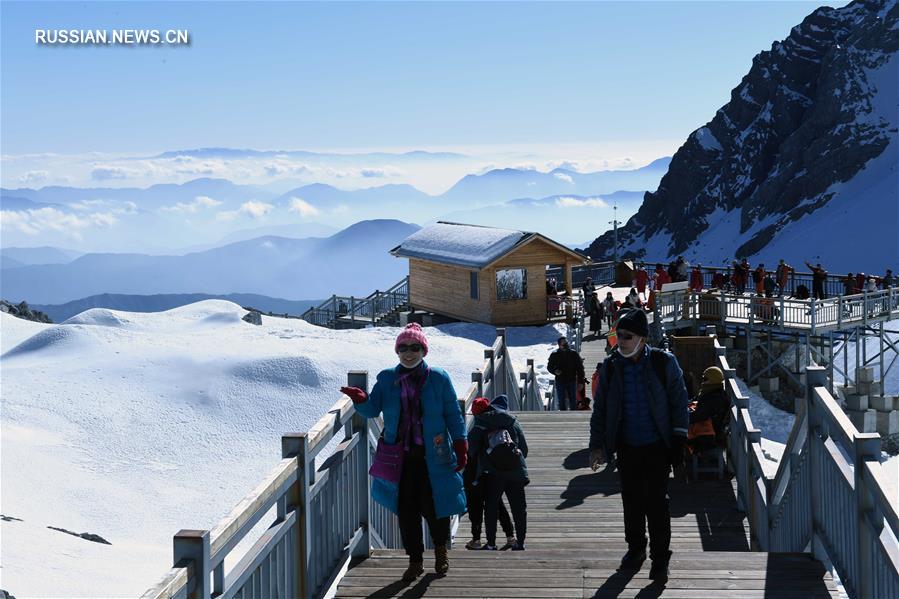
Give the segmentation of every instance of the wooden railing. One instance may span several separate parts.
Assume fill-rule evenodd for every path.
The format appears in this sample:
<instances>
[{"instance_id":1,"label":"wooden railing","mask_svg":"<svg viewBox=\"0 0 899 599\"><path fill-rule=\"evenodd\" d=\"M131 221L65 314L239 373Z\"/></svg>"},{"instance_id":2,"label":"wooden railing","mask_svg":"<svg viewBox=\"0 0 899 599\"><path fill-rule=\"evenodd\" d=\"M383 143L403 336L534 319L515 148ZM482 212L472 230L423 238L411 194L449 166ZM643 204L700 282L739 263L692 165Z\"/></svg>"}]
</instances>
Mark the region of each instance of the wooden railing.
<instances>
[{"instance_id":1,"label":"wooden railing","mask_svg":"<svg viewBox=\"0 0 899 599\"><path fill-rule=\"evenodd\" d=\"M880 462L881 440L878 434L858 432L827 389L826 370L820 367L807 367L806 399L799 409L782 457L777 466L765 458L761 445L762 432L753 425L749 410L749 400L741 391L721 346L715 341L719 367L725 372L727 393L731 401L731 420L728 451L738 485L738 502L748 516L753 550L782 552L802 552L811 549L817 559L832 564L852 597L873 598L899 596L899 517L897 513L897 498L888 496L886 477Z\"/></svg>"},{"instance_id":2,"label":"wooden railing","mask_svg":"<svg viewBox=\"0 0 899 599\"><path fill-rule=\"evenodd\" d=\"M181 530L174 538L174 565L155 586L144 594L143 599L261 597L319 598L326 594L352 556L368 556L372 548L402 548L396 515L371 499L368 471L382 427L381 419L367 419L357 413L351 400L344 395L308 432L287 434L282 437L282 459L253 491L246 495L229 514L211 530ZM471 385L459 400L469 428L473 420L469 408L476 397L507 394L511 410L543 410L533 364L529 359L527 372L522 374L523 386L519 388L503 330L498 328L495 343L485 352L482 367L473 372ZM230 571L225 572L225 558L274 507L275 516L269 527ZM348 385L368 389L368 372L358 371L348 373ZM331 454L324 450L339 438L339 442ZM459 520L453 520L453 531Z\"/></svg>"},{"instance_id":3,"label":"wooden railing","mask_svg":"<svg viewBox=\"0 0 899 599\"><path fill-rule=\"evenodd\" d=\"M409 280L408 276L385 291L376 291L367 297L361 298L334 295L316 307L310 308L300 317L313 325L336 328L338 320L346 321L352 324L368 324L377 325L382 318L397 309L409 305Z\"/></svg>"}]
</instances>

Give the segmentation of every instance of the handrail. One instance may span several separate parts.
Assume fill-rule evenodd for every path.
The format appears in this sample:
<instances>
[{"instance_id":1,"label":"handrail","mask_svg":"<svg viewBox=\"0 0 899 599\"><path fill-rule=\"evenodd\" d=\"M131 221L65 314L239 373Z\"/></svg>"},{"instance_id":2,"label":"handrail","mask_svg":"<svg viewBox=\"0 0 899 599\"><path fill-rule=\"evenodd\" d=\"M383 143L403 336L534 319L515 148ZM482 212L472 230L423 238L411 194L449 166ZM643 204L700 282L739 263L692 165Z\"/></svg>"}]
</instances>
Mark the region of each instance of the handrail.
<instances>
[{"instance_id":1,"label":"handrail","mask_svg":"<svg viewBox=\"0 0 899 599\"><path fill-rule=\"evenodd\" d=\"M894 498L888 497L886 478L880 463L880 436L872 433L859 433L826 388L826 369L810 365L806 370L806 400L799 409L780 462L773 472L761 449L761 431L754 428L748 409L749 400L742 394L721 347L716 341L717 365L725 372L727 393L732 405L728 449L737 481L739 506L747 513L753 548L761 551L802 552L810 546L816 558L832 564L852 596L865 597L899 596L899 521Z\"/></svg>"},{"instance_id":2,"label":"handrail","mask_svg":"<svg viewBox=\"0 0 899 599\"><path fill-rule=\"evenodd\" d=\"M811 272L800 271L793 269L784 291L792 295L798 285L803 284L811 291L813 276ZM732 266L710 266L702 265L703 288L711 288L714 275L718 273L724 274L727 280L727 285L731 285L730 278L732 271ZM845 288L843 283L845 275L827 273L823 291L829 296L841 295ZM669 262L664 260L659 261L640 259L634 263L645 266L651 277L655 264L662 264L665 268ZM746 281L747 290L754 289L754 281ZM766 268L766 272L775 273L777 265L775 263L774 268ZM693 267L690 266L687 275L687 280L689 280ZM750 279L753 274L750 270Z\"/></svg>"},{"instance_id":3,"label":"handrail","mask_svg":"<svg viewBox=\"0 0 899 599\"><path fill-rule=\"evenodd\" d=\"M800 330L814 334L825 329L841 329L899 318L899 288L893 287L877 292L835 297L823 300L801 300L782 298L769 298L720 292L698 292L686 290L654 292L653 323L670 324L685 326L698 321L712 322L778 330Z\"/></svg>"},{"instance_id":4,"label":"handrail","mask_svg":"<svg viewBox=\"0 0 899 599\"><path fill-rule=\"evenodd\" d=\"M263 596L320 598L331 588L345 565L353 556L368 556L372 548L401 548L397 517L371 499L368 471L382 426L379 419L367 419L358 414L350 398L343 396L306 432L286 434L282 437L282 458L254 490L249 493L210 531L181 531L175 536L174 567L165 573L160 582L143 594L143 599L179 599L241 596L244 588L263 588ZM459 400L468 426L472 425L471 404L477 396L508 395L512 410L543 410L533 364L530 359L522 388L513 369L504 329L497 329L497 337L490 349L485 350L483 366L472 373L472 384ZM225 559L274 506L276 510L275 520L231 572L224 572ZM368 389L368 372L356 371L348 373L348 385ZM321 455L338 437L342 437L334 452L322 460ZM458 526L458 518L453 518L453 530Z\"/></svg>"},{"instance_id":5,"label":"handrail","mask_svg":"<svg viewBox=\"0 0 899 599\"><path fill-rule=\"evenodd\" d=\"M341 318L353 322L368 323L376 325L383 317L391 313L397 308L409 304L409 276L392 285L387 291L374 291L369 296L362 298L357 298L353 296L345 296L333 295L318 306L310 308L300 316L306 321L317 326L332 327Z\"/></svg>"}]
</instances>

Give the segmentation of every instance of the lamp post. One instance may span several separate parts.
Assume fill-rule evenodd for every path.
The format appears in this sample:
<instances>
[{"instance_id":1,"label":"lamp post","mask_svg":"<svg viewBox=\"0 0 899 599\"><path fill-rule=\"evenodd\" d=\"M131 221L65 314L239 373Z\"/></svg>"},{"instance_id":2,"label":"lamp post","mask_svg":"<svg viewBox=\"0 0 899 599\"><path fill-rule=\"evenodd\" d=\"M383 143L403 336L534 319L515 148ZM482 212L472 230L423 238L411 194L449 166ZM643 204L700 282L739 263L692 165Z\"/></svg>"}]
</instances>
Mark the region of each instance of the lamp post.
<instances>
[{"instance_id":1,"label":"lamp post","mask_svg":"<svg viewBox=\"0 0 899 599\"><path fill-rule=\"evenodd\" d=\"M613 220L608 223L613 225L613 241L614 245L613 250L613 260L617 265L618 259L618 240L617 227L620 221L617 221L617 202L613 207Z\"/></svg>"}]
</instances>

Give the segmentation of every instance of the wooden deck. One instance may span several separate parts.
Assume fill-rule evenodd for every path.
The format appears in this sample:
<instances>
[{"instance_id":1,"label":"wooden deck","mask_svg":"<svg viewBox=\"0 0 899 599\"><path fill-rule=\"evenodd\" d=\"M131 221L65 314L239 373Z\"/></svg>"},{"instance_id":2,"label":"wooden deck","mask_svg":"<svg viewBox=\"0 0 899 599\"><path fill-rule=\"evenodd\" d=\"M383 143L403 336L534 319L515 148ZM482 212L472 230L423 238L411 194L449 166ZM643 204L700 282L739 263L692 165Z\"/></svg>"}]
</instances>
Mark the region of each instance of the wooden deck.
<instances>
[{"instance_id":1,"label":"wooden deck","mask_svg":"<svg viewBox=\"0 0 899 599\"><path fill-rule=\"evenodd\" d=\"M401 550L375 550L370 558L354 562L337 589L336 597L723 597L839 597L833 582L820 563L805 554L774 554L751 552L744 515L737 509L734 485L729 481L688 482L679 477L671 479L672 545L671 579L663 585L648 580L649 561L638 573L615 571L626 548L617 475L608 469L594 474L587 466L589 412L527 412L518 414L531 450L528 463L532 483L527 487L528 533L525 552L489 552L464 550L470 531L468 520L462 520L450 558L450 574L441 578L432 572L432 556L426 555L426 574L408 586L399 581L408 560Z\"/></svg>"}]
</instances>

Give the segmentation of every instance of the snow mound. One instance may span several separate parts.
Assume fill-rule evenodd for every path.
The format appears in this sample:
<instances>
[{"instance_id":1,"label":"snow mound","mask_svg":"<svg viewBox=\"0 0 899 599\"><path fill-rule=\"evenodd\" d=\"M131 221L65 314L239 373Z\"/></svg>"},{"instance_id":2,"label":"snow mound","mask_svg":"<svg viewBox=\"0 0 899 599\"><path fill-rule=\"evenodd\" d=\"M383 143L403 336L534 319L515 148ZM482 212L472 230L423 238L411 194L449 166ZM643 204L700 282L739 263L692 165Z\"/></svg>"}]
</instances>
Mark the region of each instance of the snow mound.
<instances>
[{"instance_id":1,"label":"snow mound","mask_svg":"<svg viewBox=\"0 0 899 599\"><path fill-rule=\"evenodd\" d=\"M81 335L77 329L58 326L54 326L38 333L26 339L2 355L6 359L21 355L47 351L55 352L60 351L77 351L77 346L81 345L80 340Z\"/></svg>"},{"instance_id":2,"label":"snow mound","mask_svg":"<svg viewBox=\"0 0 899 599\"><path fill-rule=\"evenodd\" d=\"M0 312L0 353L4 353L13 348L30 337L55 325L26 320L12 315L5 312Z\"/></svg>"},{"instance_id":3,"label":"snow mound","mask_svg":"<svg viewBox=\"0 0 899 599\"><path fill-rule=\"evenodd\" d=\"M115 328L128 328L132 325L133 321L122 316L123 313L105 308L92 308L76 315L66 320L60 324L67 325L79 324L84 325L103 326Z\"/></svg>"}]
</instances>

